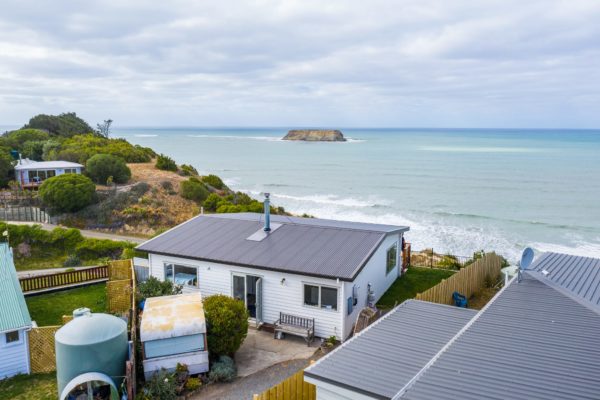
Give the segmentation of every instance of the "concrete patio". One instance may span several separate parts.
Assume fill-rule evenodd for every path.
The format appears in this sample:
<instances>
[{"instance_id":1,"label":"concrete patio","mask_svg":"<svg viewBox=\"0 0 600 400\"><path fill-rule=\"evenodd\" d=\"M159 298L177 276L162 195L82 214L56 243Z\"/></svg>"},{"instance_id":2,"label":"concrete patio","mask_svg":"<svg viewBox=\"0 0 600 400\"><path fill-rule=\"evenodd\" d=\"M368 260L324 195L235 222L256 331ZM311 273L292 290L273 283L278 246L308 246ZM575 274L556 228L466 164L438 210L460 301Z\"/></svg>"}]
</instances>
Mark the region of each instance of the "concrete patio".
<instances>
[{"instance_id":1,"label":"concrete patio","mask_svg":"<svg viewBox=\"0 0 600 400\"><path fill-rule=\"evenodd\" d=\"M235 355L235 359L238 370L238 377L244 377L267 368L276 364L297 359L306 359L312 356L318 348L320 344L320 339L315 338L311 346L307 346L303 338L288 335L282 340L274 339L273 334L269 332L261 331L250 328L247 336L241 347Z\"/></svg>"}]
</instances>

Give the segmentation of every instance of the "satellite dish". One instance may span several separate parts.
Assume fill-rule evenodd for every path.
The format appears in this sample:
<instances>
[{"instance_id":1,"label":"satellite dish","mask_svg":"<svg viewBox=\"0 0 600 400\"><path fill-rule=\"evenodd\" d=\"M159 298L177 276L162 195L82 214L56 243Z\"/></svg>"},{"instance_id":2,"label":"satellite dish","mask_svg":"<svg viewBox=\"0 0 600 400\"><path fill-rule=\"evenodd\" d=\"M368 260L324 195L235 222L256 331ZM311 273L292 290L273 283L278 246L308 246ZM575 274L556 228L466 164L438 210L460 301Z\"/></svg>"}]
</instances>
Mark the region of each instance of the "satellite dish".
<instances>
[{"instance_id":1,"label":"satellite dish","mask_svg":"<svg viewBox=\"0 0 600 400\"><path fill-rule=\"evenodd\" d=\"M534 258L534 251L530 247L526 247L523 251L520 263L520 269L522 270L526 270L531 264Z\"/></svg>"}]
</instances>

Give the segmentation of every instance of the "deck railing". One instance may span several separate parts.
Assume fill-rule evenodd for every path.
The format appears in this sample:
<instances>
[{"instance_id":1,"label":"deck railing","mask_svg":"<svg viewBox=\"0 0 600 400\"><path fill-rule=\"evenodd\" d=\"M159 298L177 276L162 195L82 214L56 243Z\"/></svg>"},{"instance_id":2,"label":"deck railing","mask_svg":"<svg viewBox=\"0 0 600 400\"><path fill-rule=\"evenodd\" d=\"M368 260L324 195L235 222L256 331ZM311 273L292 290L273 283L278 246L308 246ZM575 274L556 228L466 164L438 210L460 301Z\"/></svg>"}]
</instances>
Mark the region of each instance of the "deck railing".
<instances>
[{"instance_id":1,"label":"deck railing","mask_svg":"<svg viewBox=\"0 0 600 400\"><path fill-rule=\"evenodd\" d=\"M82 269L79 269L72 271L28 277L20 278L21 287L24 293L35 291L65 286L74 284L100 280L104 280L108 279L108 266L99 266Z\"/></svg>"}]
</instances>

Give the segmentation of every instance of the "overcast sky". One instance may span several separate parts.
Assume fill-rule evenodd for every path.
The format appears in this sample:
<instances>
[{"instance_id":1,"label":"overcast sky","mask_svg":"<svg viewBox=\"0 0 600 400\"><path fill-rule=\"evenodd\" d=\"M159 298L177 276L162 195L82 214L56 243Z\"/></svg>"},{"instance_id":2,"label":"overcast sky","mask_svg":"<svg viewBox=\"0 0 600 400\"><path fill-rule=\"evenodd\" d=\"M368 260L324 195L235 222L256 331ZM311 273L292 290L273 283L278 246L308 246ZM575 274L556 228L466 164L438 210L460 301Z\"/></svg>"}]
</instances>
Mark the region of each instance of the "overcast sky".
<instances>
[{"instance_id":1,"label":"overcast sky","mask_svg":"<svg viewBox=\"0 0 600 400\"><path fill-rule=\"evenodd\" d=\"M23 124L34 114L74 111L93 124L109 117L119 126L248 126L501 127L600 128L600 0L537 1L533 0L465 1L456 0L262 1L51 1L3 0L0 12L0 125Z\"/></svg>"}]
</instances>

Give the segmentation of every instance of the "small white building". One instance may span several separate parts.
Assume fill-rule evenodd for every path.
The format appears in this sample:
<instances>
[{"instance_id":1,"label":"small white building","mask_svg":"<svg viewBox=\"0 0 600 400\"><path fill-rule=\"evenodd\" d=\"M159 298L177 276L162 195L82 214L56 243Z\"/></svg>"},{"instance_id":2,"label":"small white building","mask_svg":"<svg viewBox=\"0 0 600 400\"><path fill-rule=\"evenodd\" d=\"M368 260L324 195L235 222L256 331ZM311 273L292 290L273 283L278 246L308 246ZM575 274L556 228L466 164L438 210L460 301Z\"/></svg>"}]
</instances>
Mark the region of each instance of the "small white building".
<instances>
[{"instance_id":1,"label":"small white building","mask_svg":"<svg viewBox=\"0 0 600 400\"><path fill-rule=\"evenodd\" d=\"M354 324L361 309L376 302L403 272L401 253L402 237L409 227L248 213L200 215L138 246L138 250L148 252L150 275L162 280L167 279L183 286L183 292L200 292L204 295L225 294L244 301L252 321L259 325L273 325L284 313L314 320L314 335L323 338L334 336L343 341L351 334Z\"/></svg>"},{"instance_id":2,"label":"small white building","mask_svg":"<svg viewBox=\"0 0 600 400\"><path fill-rule=\"evenodd\" d=\"M19 374L26 374L30 373L28 332L32 326L30 315L22 292L13 261L12 252L7 243L0 243L0 380Z\"/></svg>"},{"instance_id":3,"label":"small white building","mask_svg":"<svg viewBox=\"0 0 600 400\"><path fill-rule=\"evenodd\" d=\"M27 159L23 159L18 161L15 167L15 178L21 187L35 187L39 185L45 180L52 177L68 173L82 174L83 165L77 163L66 161L35 161Z\"/></svg>"},{"instance_id":4,"label":"small white building","mask_svg":"<svg viewBox=\"0 0 600 400\"><path fill-rule=\"evenodd\" d=\"M178 363L187 365L190 374L196 374L208 371L209 363L206 334L206 326L201 294L197 292L185 294L150 298L146 299L140 325L140 339L142 343L144 375L147 380L155 373L164 368L169 371L174 371Z\"/></svg>"}]
</instances>

